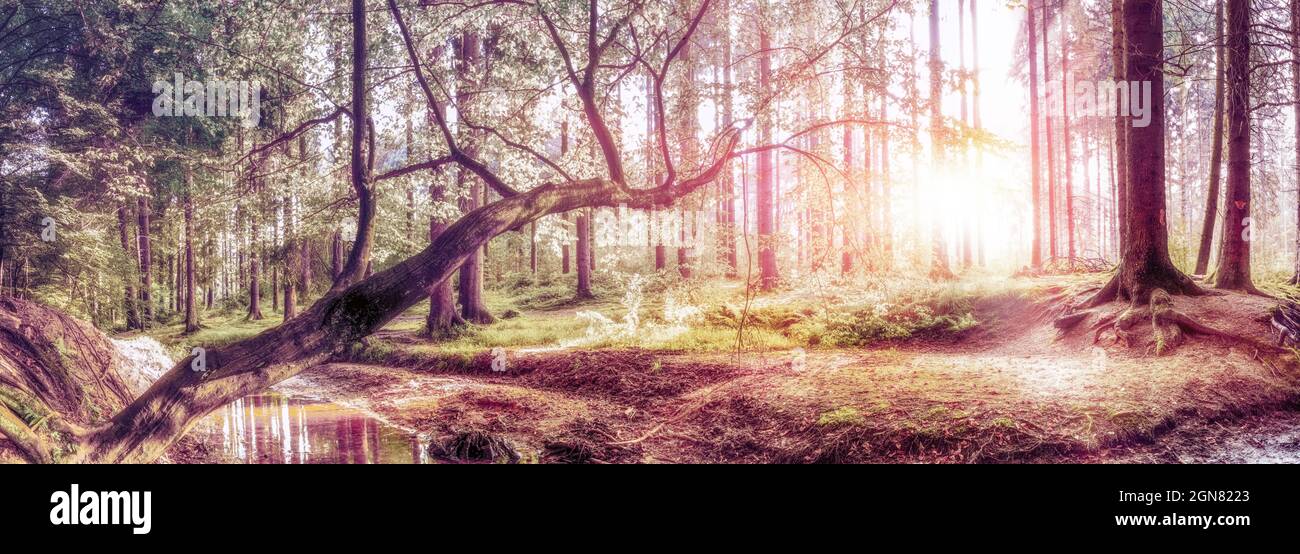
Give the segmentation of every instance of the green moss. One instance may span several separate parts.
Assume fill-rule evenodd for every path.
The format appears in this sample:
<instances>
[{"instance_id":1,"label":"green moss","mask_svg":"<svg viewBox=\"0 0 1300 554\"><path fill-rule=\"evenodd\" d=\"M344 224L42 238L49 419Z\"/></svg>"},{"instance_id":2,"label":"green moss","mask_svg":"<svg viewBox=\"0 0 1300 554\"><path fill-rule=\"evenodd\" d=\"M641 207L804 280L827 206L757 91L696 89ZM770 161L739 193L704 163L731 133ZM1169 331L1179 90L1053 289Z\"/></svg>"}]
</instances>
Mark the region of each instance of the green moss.
<instances>
[{"instance_id":1,"label":"green moss","mask_svg":"<svg viewBox=\"0 0 1300 554\"><path fill-rule=\"evenodd\" d=\"M823 412L819 417L817 423L820 426L853 426L862 425L866 422L864 417L856 408L850 407L841 407L831 411Z\"/></svg>"}]
</instances>

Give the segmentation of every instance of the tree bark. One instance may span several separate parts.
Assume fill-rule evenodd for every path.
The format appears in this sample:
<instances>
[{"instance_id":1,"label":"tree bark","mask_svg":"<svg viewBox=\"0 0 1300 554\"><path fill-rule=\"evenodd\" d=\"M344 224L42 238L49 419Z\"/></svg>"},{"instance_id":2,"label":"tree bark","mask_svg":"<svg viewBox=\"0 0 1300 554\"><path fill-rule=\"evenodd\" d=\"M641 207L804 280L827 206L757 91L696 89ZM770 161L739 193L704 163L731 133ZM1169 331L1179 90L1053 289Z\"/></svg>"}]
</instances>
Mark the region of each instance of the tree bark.
<instances>
[{"instance_id":1,"label":"tree bark","mask_svg":"<svg viewBox=\"0 0 1300 554\"><path fill-rule=\"evenodd\" d=\"M766 150L758 153L758 176L756 204L760 279L760 290L767 291L775 289L779 281L779 276L776 253L774 215L774 194L773 156L771 151ZM772 93L772 65L769 15L766 1L760 3L759 26L759 89L761 97L768 98ZM773 120L765 110L760 116L760 143L771 143L773 132Z\"/></svg>"},{"instance_id":2,"label":"tree bark","mask_svg":"<svg viewBox=\"0 0 1300 554\"><path fill-rule=\"evenodd\" d=\"M1073 171L1071 133L1069 107L1070 95L1069 46L1067 8L1063 7L1059 15L1060 24L1062 91L1062 132L1063 172L1065 184L1065 207L1067 242L1067 252L1069 268L1073 268L1076 255L1073 185L1072 175Z\"/></svg>"},{"instance_id":3,"label":"tree bark","mask_svg":"<svg viewBox=\"0 0 1300 554\"><path fill-rule=\"evenodd\" d=\"M1291 35L1293 102L1293 115L1296 121L1295 136L1295 149L1297 156L1295 172L1297 187L1300 188L1300 0L1292 0L1290 6L1291 14ZM1295 271L1289 282L1294 285L1300 284L1300 191L1297 191L1297 229Z\"/></svg>"},{"instance_id":4,"label":"tree bark","mask_svg":"<svg viewBox=\"0 0 1300 554\"><path fill-rule=\"evenodd\" d=\"M351 184L358 197L358 215L355 241L344 266L332 288L343 288L364 278L369 268L371 250L374 238L374 220L376 212L371 171L371 164L374 154L373 147L367 152L368 128L367 86L366 71L368 60L368 42L365 0L352 0L352 31L353 35L352 94L351 104L352 122L350 166Z\"/></svg>"},{"instance_id":5,"label":"tree bark","mask_svg":"<svg viewBox=\"0 0 1300 554\"><path fill-rule=\"evenodd\" d=\"M1250 166L1251 131L1249 98L1251 41L1249 36L1251 21L1249 0L1227 0L1227 69L1226 82L1228 89L1227 101L1228 149L1227 202L1225 206L1225 226L1221 237L1220 262L1216 272L1215 288L1256 291L1251 279L1250 256L1251 213Z\"/></svg>"},{"instance_id":6,"label":"tree bark","mask_svg":"<svg viewBox=\"0 0 1300 554\"><path fill-rule=\"evenodd\" d=\"M1117 209L1116 218L1119 228L1119 251L1122 259L1127 239L1128 205L1128 139L1126 114L1117 113L1115 122L1116 194ZM1124 0L1112 0L1112 59L1115 82L1124 82L1126 78L1127 48L1124 21Z\"/></svg>"},{"instance_id":7,"label":"tree bark","mask_svg":"<svg viewBox=\"0 0 1300 554\"><path fill-rule=\"evenodd\" d=\"M132 248L129 233L129 220L127 203L123 202L117 208L118 233L121 246L128 259L128 268L123 280L124 284L124 311L126 319L127 329L142 329L137 308L138 300L133 282L135 278L133 269L136 261L138 260L137 249Z\"/></svg>"},{"instance_id":8,"label":"tree bark","mask_svg":"<svg viewBox=\"0 0 1300 554\"><path fill-rule=\"evenodd\" d=\"M1151 83L1151 121L1147 127L1125 126L1128 136L1125 162L1131 179L1128 186L1127 237L1119 270L1115 279L1094 298L1093 305L1116 296L1129 300L1135 305L1149 303L1154 292L1160 289L1172 294L1199 294L1203 292L1185 275L1175 268L1169 256L1165 188L1165 143L1164 78L1161 66L1164 57L1162 0L1126 0L1123 13L1126 59L1126 81L1130 83Z\"/></svg>"},{"instance_id":9,"label":"tree bark","mask_svg":"<svg viewBox=\"0 0 1300 554\"><path fill-rule=\"evenodd\" d=\"M576 247L576 269L577 276L576 297L582 299L594 297L591 290L590 240L589 225L589 213L585 210L577 211L576 222L576 232L577 236Z\"/></svg>"},{"instance_id":10,"label":"tree bark","mask_svg":"<svg viewBox=\"0 0 1300 554\"><path fill-rule=\"evenodd\" d=\"M464 325L465 321L457 311L450 279L443 279L434 285L429 295L430 306L428 315L426 319L426 333L433 338L439 338L451 335L456 327ZM436 214L430 219L429 237L430 245L437 243L438 239L447 229L450 224ZM435 182L430 184L430 191L431 199L436 203L445 201L445 188Z\"/></svg>"},{"instance_id":11,"label":"tree bark","mask_svg":"<svg viewBox=\"0 0 1300 554\"><path fill-rule=\"evenodd\" d=\"M483 298L483 255L481 249L472 254L460 269L458 286L461 315L465 321L480 324L488 324L496 321L487 308ZM458 84L457 88L458 106L466 108L470 105L473 97L469 91L478 84L475 80L475 72L481 58L481 40L478 34L468 31L460 37L457 73ZM484 187L482 181L463 168L458 173L462 190L468 190L468 195L462 203L462 210L467 213L477 209L483 205ZM461 140L468 154L473 157L477 150L477 132L462 128Z\"/></svg>"},{"instance_id":12,"label":"tree bark","mask_svg":"<svg viewBox=\"0 0 1300 554\"><path fill-rule=\"evenodd\" d=\"M193 218L193 168L187 163L185 170L186 186L183 211L184 209L184 309L185 317L184 322L185 334L193 333L199 330L199 322L195 304L195 274L193 244L194 223Z\"/></svg>"},{"instance_id":13,"label":"tree bark","mask_svg":"<svg viewBox=\"0 0 1300 554\"><path fill-rule=\"evenodd\" d=\"M1047 178L1048 197L1047 201L1048 229L1048 250L1051 258L1057 258L1059 254L1058 246L1057 197L1057 187L1058 187L1052 119L1052 106L1048 105L1044 111L1045 141L1045 155L1047 163ZM1041 0L1042 12L1042 47L1043 63L1042 68L1044 88L1051 86L1049 36L1050 8L1046 0Z\"/></svg>"},{"instance_id":14,"label":"tree bark","mask_svg":"<svg viewBox=\"0 0 1300 554\"><path fill-rule=\"evenodd\" d=\"M721 251L727 279L738 277L738 255L735 201L735 179L732 171L728 170L722 176L720 181L721 189ZM723 85L720 92L722 96L722 129L730 128L735 124L734 113L732 59L733 55L731 29L731 2L722 2L723 15L720 19L723 27L723 64L722 70Z\"/></svg>"},{"instance_id":15,"label":"tree bark","mask_svg":"<svg viewBox=\"0 0 1300 554\"><path fill-rule=\"evenodd\" d=\"M1030 106L1031 175L1032 225L1031 267L1036 270L1042 268L1042 204L1041 200L1042 176L1039 127L1039 111L1036 23L1034 1L1026 2L1027 16L1027 47Z\"/></svg>"},{"instance_id":16,"label":"tree bark","mask_svg":"<svg viewBox=\"0 0 1300 554\"><path fill-rule=\"evenodd\" d=\"M192 356L182 360L107 424L80 437L80 447L66 459L73 461L108 463L153 461L206 414L230 402L288 378L316 364L379 329L428 295L433 286L446 280L469 257L493 237L547 215L591 207L613 207L624 205L636 209L667 205L715 180L734 153L739 134L728 131L722 140L721 157L697 176L677 183L646 190L631 190L621 184L601 179L543 185L494 202L465 215L449 227L421 253L342 290L333 290L297 317L249 339L206 351L207 371L197 372L191 369Z\"/></svg>"},{"instance_id":17,"label":"tree bark","mask_svg":"<svg viewBox=\"0 0 1300 554\"><path fill-rule=\"evenodd\" d=\"M137 199L137 236L140 276L140 287L139 296L141 304L140 308L141 328L147 328L154 319L154 309L152 299L152 251L150 237L150 208L149 201L146 197L142 196Z\"/></svg>"},{"instance_id":18,"label":"tree bark","mask_svg":"<svg viewBox=\"0 0 1300 554\"><path fill-rule=\"evenodd\" d=\"M1215 225L1218 213L1218 200L1220 195L1224 126L1225 88L1225 53L1223 23L1223 0L1217 0L1215 11L1215 43L1216 69L1213 129L1209 175L1209 182L1206 195L1206 206L1194 274L1205 275L1209 265ZM1296 82L1300 84L1300 66L1293 66L1293 74ZM1300 135L1297 135L1297 145L1300 146Z\"/></svg>"}]
</instances>

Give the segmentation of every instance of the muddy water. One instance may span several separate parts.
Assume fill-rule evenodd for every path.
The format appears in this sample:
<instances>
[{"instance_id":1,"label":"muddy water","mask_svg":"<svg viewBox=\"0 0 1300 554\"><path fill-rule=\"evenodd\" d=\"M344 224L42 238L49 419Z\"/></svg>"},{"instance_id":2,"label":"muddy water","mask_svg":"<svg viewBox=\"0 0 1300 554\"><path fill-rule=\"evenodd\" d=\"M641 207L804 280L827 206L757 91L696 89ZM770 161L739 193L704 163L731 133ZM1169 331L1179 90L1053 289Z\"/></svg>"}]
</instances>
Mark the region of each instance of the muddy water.
<instances>
[{"instance_id":1,"label":"muddy water","mask_svg":"<svg viewBox=\"0 0 1300 554\"><path fill-rule=\"evenodd\" d=\"M381 463L390 464L428 463L426 444L417 435L387 424L361 411L337 404L267 392L243 398L210 415L204 425L207 443L222 452L226 461L232 463L304 464L311 463L365 464Z\"/></svg>"}]
</instances>

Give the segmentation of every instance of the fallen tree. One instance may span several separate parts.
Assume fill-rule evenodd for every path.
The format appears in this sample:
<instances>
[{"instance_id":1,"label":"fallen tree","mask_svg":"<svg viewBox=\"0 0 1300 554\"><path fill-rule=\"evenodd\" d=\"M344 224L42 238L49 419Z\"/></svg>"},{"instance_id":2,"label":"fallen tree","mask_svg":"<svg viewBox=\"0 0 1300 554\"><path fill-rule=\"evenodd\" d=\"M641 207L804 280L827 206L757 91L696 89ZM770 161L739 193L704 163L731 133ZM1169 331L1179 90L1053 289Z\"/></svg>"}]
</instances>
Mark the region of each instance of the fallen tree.
<instances>
[{"instance_id":1,"label":"fallen tree","mask_svg":"<svg viewBox=\"0 0 1300 554\"><path fill-rule=\"evenodd\" d=\"M17 445L27 460L38 462L144 463L153 461L205 415L233 401L266 388L322 362L374 332L430 294L491 238L552 214L593 207L664 209L719 178L737 157L785 147L822 165L826 161L789 145L801 132L781 143L736 149L747 121L718 130L696 171L687 178L670 169L667 179L652 188L629 187L621 150L601 111L599 70L608 69L607 50L618 50L628 64L649 67L657 84L653 100L661 104L662 80L711 7L707 0L686 16L683 26L663 26L655 31L666 47L654 55L620 42L644 4L632 3L617 13L601 14L594 0L580 17L587 19L586 32L576 31L539 7L522 7L536 10L582 108L581 112L604 164L603 178L576 179L539 153L502 137L507 146L525 152L558 171L561 180L517 191L471 153L458 146L437 91L445 88L424 70L419 54L420 50L395 0L386 3L398 29L418 84L448 154L377 176L354 171L353 184L366 191L387 177L455 164L479 178L501 198L468 213L442 231L422 252L366 279L363 274L340 280L324 297L296 316L253 337L225 346L190 354L106 421L91 423L92 418L69 417L68 406L52 406L39 390L29 395L37 417L3 417L0 435ZM353 162L365 146L373 158L373 132L365 132L364 100L351 111L337 110L333 115L307 122L268 144L279 144L326 120L347 115L359 129L353 136ZM810 62L827 55L848 33L886 15L894 6L890 5L813 53ZM665 166L675 169L664 124L656 129ZM847 119L817 123L817 128L842 123L883 126L888 122ZM354 18L366 11L364 0L352 1ZM356 25L353 32L364 32L364 26Z\"/></svg>"}]
</instances>

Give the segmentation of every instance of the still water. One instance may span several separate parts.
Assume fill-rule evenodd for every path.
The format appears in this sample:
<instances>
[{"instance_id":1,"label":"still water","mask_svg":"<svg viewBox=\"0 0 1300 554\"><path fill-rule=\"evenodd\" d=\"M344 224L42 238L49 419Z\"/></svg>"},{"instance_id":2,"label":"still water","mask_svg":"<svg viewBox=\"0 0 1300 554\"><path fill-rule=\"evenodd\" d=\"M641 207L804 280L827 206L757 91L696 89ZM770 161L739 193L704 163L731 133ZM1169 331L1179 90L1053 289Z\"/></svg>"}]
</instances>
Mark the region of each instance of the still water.
<instances>
[{"instance_id":1,"label":"still water","mask_svg":"<svg viewBox=\"0 0 1300 554\"><path fill-rule=\"evenodd\" d=\"M416 464L428 462L427 445L418 435L388 424L362 411L337 404L306 399L271 392L248 396L234 402L209 416L205 426L209 443L219 448L230 463L298 464L319 463L358 464Z\"/></svg>"}]
</instances>

